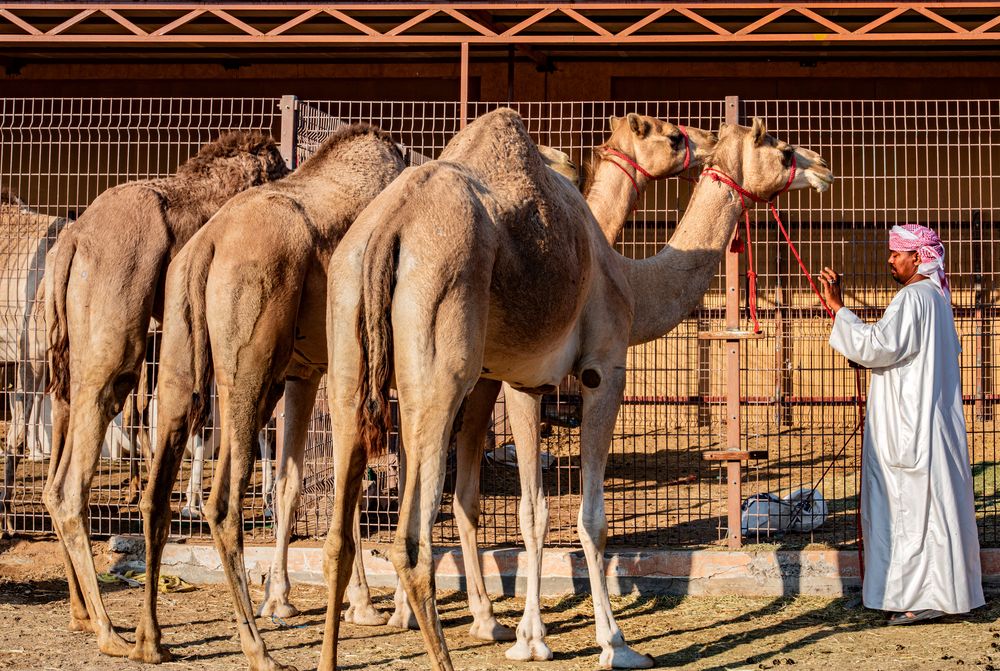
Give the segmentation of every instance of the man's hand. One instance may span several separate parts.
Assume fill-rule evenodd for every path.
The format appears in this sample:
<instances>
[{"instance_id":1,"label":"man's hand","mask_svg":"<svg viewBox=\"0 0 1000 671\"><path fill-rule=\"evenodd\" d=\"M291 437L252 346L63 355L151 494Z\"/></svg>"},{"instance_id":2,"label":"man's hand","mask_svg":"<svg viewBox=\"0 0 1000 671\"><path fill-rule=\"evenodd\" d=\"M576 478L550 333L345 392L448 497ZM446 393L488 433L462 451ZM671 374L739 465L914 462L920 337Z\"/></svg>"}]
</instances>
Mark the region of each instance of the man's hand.
<instances>
[{"instance_id":1,"label":"man's hand","mask_svg":"<svg viewBox=\"0 0 1000 671\"><path fill-rule=\"evenodd\" d=\"M818 278L820 282L821 292L823 298L829 307L835 314L844 306L841 291L841 280L840 275L829 267L824 267Z\"/></svg>"}]
</instances>

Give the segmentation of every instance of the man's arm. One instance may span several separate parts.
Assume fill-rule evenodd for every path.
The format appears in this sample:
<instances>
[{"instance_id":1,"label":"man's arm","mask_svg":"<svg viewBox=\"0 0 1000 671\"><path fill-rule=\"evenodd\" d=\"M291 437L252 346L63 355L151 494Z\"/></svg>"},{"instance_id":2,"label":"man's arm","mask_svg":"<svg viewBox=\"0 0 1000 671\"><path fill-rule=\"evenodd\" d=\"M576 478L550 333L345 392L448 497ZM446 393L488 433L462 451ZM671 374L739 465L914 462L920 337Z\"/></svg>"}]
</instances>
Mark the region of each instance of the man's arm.
<instances>
[{"instance_id":1,"label":"man's arm","mask_svg":"<svg viewBox=\"0 0 1000 671\"><path fill-rule=\"evenodd\" d=\"M841 306L838 310L830 338L830 345L850 360L867 368L885 368L904 361L920 350L919 330L916 315L915 297L904 293L891 303L881 320L873 325L866 324L850 310Z\"/></svg>"}]
</instances>

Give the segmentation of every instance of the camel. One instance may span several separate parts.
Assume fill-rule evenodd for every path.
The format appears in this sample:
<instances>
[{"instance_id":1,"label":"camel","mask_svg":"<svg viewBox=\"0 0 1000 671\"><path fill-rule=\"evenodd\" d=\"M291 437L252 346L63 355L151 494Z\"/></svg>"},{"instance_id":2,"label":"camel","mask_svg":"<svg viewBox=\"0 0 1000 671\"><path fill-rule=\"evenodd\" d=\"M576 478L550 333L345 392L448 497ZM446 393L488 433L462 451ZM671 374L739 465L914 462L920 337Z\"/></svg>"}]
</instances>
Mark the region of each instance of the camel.
<instances>
[{"instance_id":1,"label":"camel","mask_svg":"<svg viewBox=\"0 0 1000 671\"><path fill-rule=\"evenodd\" d=\"M419 621L433 669L452 669L434 599L431 527L439 509L448 444L453 433L484 432L500 381L528 394L543 394L569 373L581 380L584 399L581 433L582 497L578 528L589 570L601 664L605 668L648 668L654 660L631 649L614 620L604 576L603 555L607 531L603 499L603 473L624 387L627 346L655 339L682 319L708 287L744 206L738 188L763 200L790 188L828 189L834 177L821 156L772 138L757 118L751 128L724 124L704 175L726 175L725 181L702 177L671 243L653 258L629 261L612 250L581 195L543 170L518 115L502 108L473 122L451 141L439 159L404 174L363 211L330 260L328 293L329 399L334 438L335 500L325 554L329 594L320 669L334 669L341 603L355 550L350 530L365 461L383 450L390 384L398 391L402 441L408 464L397 533L390 555ZM542 523L543 501L528 501L520 509L522 528L533 529ZM529 651L545 633L527 612L518 632ZM530 478L541 478L536 462L526 458ZM528 548L531 561L540 562L540 549Z\"/></svg>"},{"instance_id":2,"label":"camel","mask_svg":"<svg viewBox=\"0 0 1000 671\"><path fill-rule=\"evenodd\" d=\"M43 498L64 551L70 595L70 629L95 632L102 653L126 657L132 648L114 629L102 600L94 568L88 530L89 491L105 430L139 380L151 318L162 319L163 281L169 263L187 241L230 197L255 185L281 178L288 172L274 139L260 133L230 133L207 145L169 177L129 183L111 188L98 196L79 220L62 232L46 259L45 304L52 413L52 456Z\"/></svg>"},{"instance_id":3,"label":"camel","mask_svg":"<svg viewBox=\"0 0 1000 671\"><path fill-rule=\"evenodd\" d=\"M0 510L13 488L18 457L22 453L33 461L40 461L51 453L51 427L47 419L51 414L51 398L43 393L48 380L45 356L44 294L43 276L45 255L62 231L74 222L61 217L52 217L34 212L10 190L3 188L0 192L0 226L6 233L0 249L0 296L6 297L0 328L0 361L15 369L13 389L8 398L11 414L4 451L6 456L3 488L0 492ZM133 414L129 422L120 414L110 424L103 441L101 456L116 460L123 454L136 455L140 452L135 435L146 429L134 426L140 419ZM189 449L194 456L192 472L182 513L182 517L199 518L201 505L201 464L205 444L200 435L192 438ZM150 412L155 419L155 398ZM124 424L135 430L126 431Z\"/></svg>"},{"instance_id":4,"label":"camel","mask_svg":"<svg viewBox=\"0 0 1000 671\"><path fill-rule=\"evenodd\" d=\"M190 241L171 265L167 276L164 331L157 393L159 406L158 443L147 489L141 501L147 554L147 586L144 608L131 657L138 661L161 662L171 658L160 642L161 634L156 617L156 583L162 551L169 529L169 497L187 437L205 422L211 381L216 380L221 421L219 453L212 488L205 512L231 588L242 647L253 669L274 669L255 623L243 562L242 501L252 468L252 444L283 392L285 397L285 448L278 467L276 502L279 567L271 576L287 576L283 560L302 477L302 458L308 422L326 362L325 311L326 267L330 254L355 216L405 168L403 154L389 135L372 126L358 124L337 130L310 159L284 180L252 189L232 199ZM287 584L270 586L275 598L262 605L265 614L290 615L277 607L287 603Z\"/></svg>"}]
</instances>

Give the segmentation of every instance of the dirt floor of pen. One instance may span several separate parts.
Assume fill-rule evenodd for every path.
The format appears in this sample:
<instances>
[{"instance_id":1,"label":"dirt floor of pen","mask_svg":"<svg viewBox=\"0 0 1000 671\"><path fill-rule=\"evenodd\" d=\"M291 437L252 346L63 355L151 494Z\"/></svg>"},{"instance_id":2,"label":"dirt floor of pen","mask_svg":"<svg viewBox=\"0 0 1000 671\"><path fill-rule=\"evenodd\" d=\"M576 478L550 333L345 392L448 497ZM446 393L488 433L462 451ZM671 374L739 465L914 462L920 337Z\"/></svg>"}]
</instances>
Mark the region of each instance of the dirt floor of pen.
<instances>
[{"instance_id":1,"label":"dirt floor of pen","mask_svg":"<svg viewBox=\"0 0 1000 671\"><path fill-rule=\"evenodd\" d=\"M726 669L763 669L791 666L802 669L909 669L1000 668L1000 600L993 594L987 605L967 617L905 627L887 627L881 614L859 608L856 597L833 599L810 597L759 598L735 597L680 597L633 594L611 600L617 620L630 644L655 657L657 668ZM128 660L105 657L98 652L94 635L67 631L68 599L60 552L54 540L0 540L0 669L77 669L116 671L151 668ZM471 618L462 592L439 592L439 603L446 636L456 669L486 670L543 668L555 671L598 668L591 599L584 595L543 599L543 613L555 659L545 665L510 662L503 656L508 644L484 643L466 634ZM224 585L205 585L192 592L161 595L159 613L166 641L178 658L162 669L226 670L246 667L239 646L229 594ZM339 669L420 669L429 667L420 633L380 627L370 628L343 624ZM319 659L326 592L320 587L295 586L292 598L304 613L281 625L264 618L257 622L275 659L305 669L315 668ZM141 591L135 587L103 586L110 616L127 638L132 638L141 607ZM494 600L500 620L515 627L524 601L518 597ZM376 606L388 611L393 603L388 590L376 590ZM259 600L261 588L252 588L252 595Z\"/></svg>"}]
</instances>

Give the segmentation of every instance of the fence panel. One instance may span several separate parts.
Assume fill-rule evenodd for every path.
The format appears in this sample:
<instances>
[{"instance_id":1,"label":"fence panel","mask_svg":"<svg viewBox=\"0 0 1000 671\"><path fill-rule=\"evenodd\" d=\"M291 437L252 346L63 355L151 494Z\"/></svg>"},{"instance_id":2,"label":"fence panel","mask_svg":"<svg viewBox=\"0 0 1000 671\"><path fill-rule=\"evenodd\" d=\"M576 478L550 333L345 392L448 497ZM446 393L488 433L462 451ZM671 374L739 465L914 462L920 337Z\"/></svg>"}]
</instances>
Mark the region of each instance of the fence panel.
<instances>
[{"instance_id":1,"label":"fence panel","mask_svg":"<svg viewBox=\"0 0 1000 671\"><path fill-rule=\"evenodd\" d=\"M875 320L895 292L884 265L887 230L895 223L924 223L938 228L945 240L963 354L962 363L981 537L984 546L997 546L997 462L993 375L1000 359L991 342L996 320L994 190L999 101L761 101L741 101L743 121L759 115L777 136L819 152L830 161L838 180L826 195L800 190L781 197L782 217L812 271L828 264L846 272L848 306ZM17 192L38 218L17 207L2 235L9 257L18 257L3 273L9 287L0 307L9 334L5 407L17 398L17 365L39 357L18 343L26 309L16 287L38 279L38 260L58 229L106 188L126 181L167 174L222 129L256 128L278 132L281 114L276 100L124 100L0 100L0 183ZM825 523L811 534L786 534L780 542L795 548L814 541L842 547L854 543L859 454L853 373L825 343L830 327L765 208L752 211L760 315L766 337L742 347L743 448L768 455L745 464L743 496L769 491L782 496L802 487L819 487L830 509ZM725 360L721 344L698 340L697 332L722 329L725 298L720 273L696 312L669 335L629 351L626 392L609 457L606 486L610 545L655 548L711 544L727 536L725 468L700 456L725 446ZM391 132L416 164L436 157L459 127L458 103L298 101L296 159L305 161L338 125L365 120ZM607 134L609 116L635 111L706 129L715 129L724 117L723 101L513 103L538 142L562 149L581 167ZM543 478L551 509L549 544L574 545L579 497L579 392L569 379L557 394L544 398ZM517 508L519 485L501 398L484 456L480 542L488 546L519 543ZM616 246L633 259L657 253L675 229L693 188L679 179L651 183ZM329 419L322 392L309 433L303 498L295 533L315 537L326 533L331 487ZM96 534L138 529L139 516L128 481L140 459L120 447L103 460L93 495L91 524ZM41 449L34 460L5 458L9 523L22 532L48 528L40 499L46 464ZM394 530L399 466L394 452L369 468L362 521L367 538L386 541ZM273 535L261 467L245 507L247 531L255 541L269 541ZM447 492L434 539L443 544L458 543ZM206 537L207 526L175 515L174 533ZM174 497L181 498L191 471L187 460ZM473 103L470 118L494 108L496 103ZM127 447L128 425L114 435Z\"/></svg>"}]
</instances>

